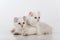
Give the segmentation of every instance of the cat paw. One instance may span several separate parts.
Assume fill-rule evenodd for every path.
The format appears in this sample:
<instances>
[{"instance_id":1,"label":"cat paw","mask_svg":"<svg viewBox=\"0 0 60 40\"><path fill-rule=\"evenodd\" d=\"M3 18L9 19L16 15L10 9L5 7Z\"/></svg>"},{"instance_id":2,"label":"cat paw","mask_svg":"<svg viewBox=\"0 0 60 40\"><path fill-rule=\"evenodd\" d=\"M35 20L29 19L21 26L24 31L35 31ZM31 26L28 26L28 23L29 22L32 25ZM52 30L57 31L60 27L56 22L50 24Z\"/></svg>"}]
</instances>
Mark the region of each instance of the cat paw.
<instances>
[{"instance_id":1,"label":"cat paw","mask_svg":"<svg viewBox=\"0 0 60 40\"><path fill-rule=\"evenodd\" d=\"M44 32L46 33L42 33L45 35L50 34L48 32Z\"/></svg>"},{"instance_id":2,"label":"cat paw","mask_svg":"<svg viewBox=\"0 0 60 40\"><path fill-rule=\"evenodd\" d=\"M14 33L14 35L22 35L19 33Z\"/></svg>"},{"instance_id":3,"label":"cat paw","mask_svg":"<svg viewBox=\"0 0 60 40\"><path fill-rule=\"evenodd\" d=\"M28 34L24 34L24 36L28 36Z\"/></svg>"}]
</instances>

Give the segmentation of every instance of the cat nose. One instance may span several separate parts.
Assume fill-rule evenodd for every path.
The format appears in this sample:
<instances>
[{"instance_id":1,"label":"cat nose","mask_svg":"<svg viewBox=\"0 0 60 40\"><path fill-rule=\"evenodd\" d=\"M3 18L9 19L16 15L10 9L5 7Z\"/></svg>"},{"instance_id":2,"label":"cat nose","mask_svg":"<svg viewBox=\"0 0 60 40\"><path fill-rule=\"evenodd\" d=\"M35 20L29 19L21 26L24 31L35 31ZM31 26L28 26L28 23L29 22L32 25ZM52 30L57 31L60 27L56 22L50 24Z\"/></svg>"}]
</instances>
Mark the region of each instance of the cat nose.
<instances>
[{"instance_id":1,"label":"cat nose","mask_svg":"<svg viewBox=\"0 0 60 40\"><path fill-rule=\"evenodd\" d=\"M37 20L38 22L40 21L38 20Z\"/></svg>"},{"instance_id":2,"label":"cat nose","mask_svg":"<svg viewBox=\"0 0 60 40\"><path fill-rule=\"evenodd\" d=\"M23 27L23 25L20 26Z\"/></svg>"}]
</instances>

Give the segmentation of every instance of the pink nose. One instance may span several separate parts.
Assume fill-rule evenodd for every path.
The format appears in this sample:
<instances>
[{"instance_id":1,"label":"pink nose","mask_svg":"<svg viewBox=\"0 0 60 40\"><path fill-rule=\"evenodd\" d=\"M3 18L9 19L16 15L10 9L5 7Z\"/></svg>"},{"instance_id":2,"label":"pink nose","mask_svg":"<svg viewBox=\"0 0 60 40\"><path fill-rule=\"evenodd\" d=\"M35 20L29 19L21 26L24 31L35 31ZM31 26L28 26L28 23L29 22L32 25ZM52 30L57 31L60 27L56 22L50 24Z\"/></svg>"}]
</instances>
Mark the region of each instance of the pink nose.
<instances>
[{"instance_id":1,"label":"pink nose","mask_svg":"<svg viewBox=\"0 0 60 40\"><path fill-rule=\"evenodd\" d=\"M23 27L23 25L20 26Z\"/></svg>"},{"instance_id":2,"label":"pink nose","mask_svg":"<svg viewBox=\"0 0 60 40\"><path fill-rule=\"evenodd\" d=\"M37 20L38 22L40 21L38 20Z\"/></svg>"}]
</instances>

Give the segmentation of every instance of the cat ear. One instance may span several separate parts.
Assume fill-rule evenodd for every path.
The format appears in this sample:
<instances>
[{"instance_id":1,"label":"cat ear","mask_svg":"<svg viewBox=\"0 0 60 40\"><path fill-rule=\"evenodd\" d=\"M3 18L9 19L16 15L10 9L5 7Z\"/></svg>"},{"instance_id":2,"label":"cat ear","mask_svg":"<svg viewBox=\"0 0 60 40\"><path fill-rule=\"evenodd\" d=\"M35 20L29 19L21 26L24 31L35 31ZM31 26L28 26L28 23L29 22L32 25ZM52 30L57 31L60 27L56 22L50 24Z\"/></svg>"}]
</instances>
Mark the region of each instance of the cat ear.
<instances>
[{"instance_id":1,"label":"cat ear","mask_svg":"<svg viewBox=\"0 0 60 40\"><path fill-rule=\"evenodd\" d=\"M26 21L26 16L23 16L23 20Z\"/></svg>"},{"instance_id":2,"label":"cat ear","mask_svg":"<svg viewBox=\"0 0 60 40\"><path fill-rule=\"evenodd\" d=\"M33 16L33 12L30 11L29 14L31 16Z\"/></svg>"},{"instance_id":3,"label":"cat ear","mask_svg":"<svg viewBox=\"0 0 60 40\"><path fill-rule=\"evenodd\" d=\"M17 22L18 20L18 18L16 16L14 19L14 22Z\"/></svg>"}]
</instances>

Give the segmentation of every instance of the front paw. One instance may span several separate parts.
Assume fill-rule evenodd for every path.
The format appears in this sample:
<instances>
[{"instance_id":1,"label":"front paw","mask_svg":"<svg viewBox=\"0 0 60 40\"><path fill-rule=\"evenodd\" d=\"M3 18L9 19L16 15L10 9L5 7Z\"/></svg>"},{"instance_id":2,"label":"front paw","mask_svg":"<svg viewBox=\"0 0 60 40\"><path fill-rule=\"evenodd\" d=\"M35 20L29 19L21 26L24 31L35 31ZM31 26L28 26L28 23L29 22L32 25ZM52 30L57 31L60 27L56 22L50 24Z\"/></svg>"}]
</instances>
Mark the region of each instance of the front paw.
<instances>
[{"instance_id":1,"label":"front paw","mask_svg":"<svg viewBox=\"0 0 60 40\"><path fill-rule=\"evenodd\" d=\"M23 36L28 36L28 34L24 34Z\"/></svg>"},{"instance_id":2,"label":"front paw","mask_svg":"<svg viewBox=\"0 0 60 40\"><path fill-rule=\"evenodd\" d=\"M42 33L45 35L50 34L47 32Z\"/></svg>"},{"instance_id":3,"label":"front paw","mask_svg":"<svg viewBox=\"0 0 60 40\"><path fill-rule=\"evenodd\" d=\"M14 35L22 35L19 33L14 33Z\"/></svg>"}]
</instances>

